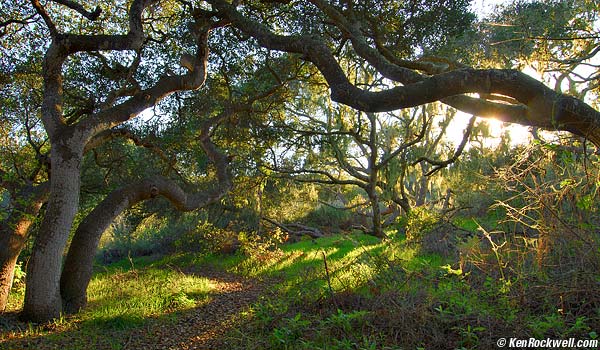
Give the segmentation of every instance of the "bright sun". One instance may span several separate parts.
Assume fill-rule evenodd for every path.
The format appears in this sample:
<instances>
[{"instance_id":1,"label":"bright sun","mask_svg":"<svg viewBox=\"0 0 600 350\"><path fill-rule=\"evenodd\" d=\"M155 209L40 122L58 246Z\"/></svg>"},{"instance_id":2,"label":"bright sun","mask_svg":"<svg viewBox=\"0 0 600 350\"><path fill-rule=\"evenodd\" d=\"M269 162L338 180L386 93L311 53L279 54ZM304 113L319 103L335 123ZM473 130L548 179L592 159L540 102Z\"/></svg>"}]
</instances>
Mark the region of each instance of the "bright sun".
<instances>
[{"instance_id":1,"label":"bright sun","mask_svg":"<svg viewBox=\"0 0 600 350\"><path fill-rule=\"evenodd\" d=\"M513 146L530 143L532 137L528 127L516 124L505 123L499 120L489 118L476 120L476 123L484 122L487 123L491 136L484 141L484 145L488 147L494 147L498 145L500 141L500 138L504 132L508 131L511 141L511 145ZM463 136L471 115L459 111L454 118L448 127L446 134L446 138L456 146L462 141Z\"/></svg>"}]
</instances>

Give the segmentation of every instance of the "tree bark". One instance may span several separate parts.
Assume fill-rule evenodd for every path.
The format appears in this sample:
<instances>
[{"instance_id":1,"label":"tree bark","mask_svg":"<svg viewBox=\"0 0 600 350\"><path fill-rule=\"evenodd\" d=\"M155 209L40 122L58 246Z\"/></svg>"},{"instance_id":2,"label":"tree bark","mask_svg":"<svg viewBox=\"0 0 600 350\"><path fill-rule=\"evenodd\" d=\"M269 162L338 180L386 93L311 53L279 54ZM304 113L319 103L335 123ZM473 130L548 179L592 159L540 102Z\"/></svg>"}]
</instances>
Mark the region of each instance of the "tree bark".
<instances>
[{"instance_id":1,"label":"tree bark","mask_svg":"<svg viewBox=\"0 0 600 350\"><path fill-rule=\"evenodd\" d=\"M24 307L22 316L26 319L36 322L46 321L60 316L62 309L62 302L60 296L59 280L62 264L64 250L78 208L80 189L80 168L82 160L83 145L77 148L77 142L68 142L71 140L66 138L62 143L53 145L51 150L52 172L50 187L50 195L47 210L34 244L33 251L28 266L26 281L26 289Z\"/></svg>"},{"instance_id":2,"label":"tree bark","mask_svg":"<svg viewBox=\"0 0 600 350\"><path fill-rule=\"evenodd\" d=\"M372 215L373 227L373 235L379 238L384 238L385 236L382 226L381 217L381 211L379 205L379 199L377 193L369 193L369 196L371 204L373 216Z\"/></svg>"},{"instance_id":3,"label":"tree bark","mask_svg":"<svg viewBox=\"0 0 600 350\"><path fill-rule=\"evenodd\" d=\"M379 181L380 170L383 163L378 163L378 142L379 137L377 127L377 119L375 114L371 113L366 113L370 123L369 138L367 145L369 149L368 160L368 169L369 175L366 190L372 207L373 235L379 238L385 237L382 226L381 213L379 205L379 196L377 192Z\"/></svg>"},{"instance_id":4,"label":"tree bark","mask_svg":"<svg viewBox=\"0 0 600 350\"><path fill-rule=\"evenodd\" d=\"M67 313L76 313L85 306L87 301L86 290L92 275L93 261L98 244L102 234L114 220L118 216L126 209L139 202L154 197L158 194L158 190L152 181L147 180L121 188L111 193L97 206L86 217L77 228L68 252L60 280L60 291L62 299L63 311Z\"/></svg>"},{"instance_id":5,"label":"tree bark","mask_svg":"<svg viewBox=\"0 0 600 350\"><path fill-rule=\"evenodd\" d=\"M14 276L14 270L19 255L27 241L29 229L33 223L46 199L48 192L48 188L47 184L42 184L37 186L28 186L18 193L16 197L19 201L14 201L15 204L8 218L5 219L0 226L0 312L4 311L6 307Z\"/></svg>"}]
</instances>

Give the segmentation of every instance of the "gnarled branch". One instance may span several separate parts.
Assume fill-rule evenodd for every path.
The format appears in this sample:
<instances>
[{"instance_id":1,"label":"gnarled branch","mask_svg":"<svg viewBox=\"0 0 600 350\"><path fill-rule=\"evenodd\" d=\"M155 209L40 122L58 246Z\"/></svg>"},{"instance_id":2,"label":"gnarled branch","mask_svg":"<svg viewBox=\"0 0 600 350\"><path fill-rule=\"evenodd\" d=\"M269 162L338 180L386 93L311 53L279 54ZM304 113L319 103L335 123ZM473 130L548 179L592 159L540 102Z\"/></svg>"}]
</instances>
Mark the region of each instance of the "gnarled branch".
<instances>
[{"instance_id":1,"label":"gnarled branch","mask_svg":"<svg viewBox=\"0 0 600 350\"><path fill-rule=\"evenodd\" d=\"M100 16L102 9L97 5L93 12L88 11L80 4L74 1L68 0L52 0L53 2L58 3L64 5L80 14L84 17L92 21L96 20Z\"/></svg>"},{"instance_id":2,"label":"gnarled branch","mask_svg":"<svg viewBox=\"0 0 600 350\"><path fill-rule=\"evenodd\" d=\"M455 96L470 93L498 94L511 97L527 108L516 120L506 115L508 121L551 129L568 131L587 138L600 147L600 113L578 99L555 92L540 82L516 70L462 68L429 76L422 76L412 70L391 63L376 50L370 47L359 33L360 28L348 21L323 1L313 0L351 40L356 53L366 60L384 76L403 84L383 91L374 92L361 89L351 83L330 50L324 42L313 37L297 35L291 36L274 34L268 27L244 17L232 6L222 0L209 0L220 16L228 19L235 26L246 34L255 38L261 46L271 49L300 54L315 65L328 83L331 90L331 98L335 101L365 112L383 112L412 107L453 97L453 103L458 100ZM478 103L474 108L482 112L488 111L482 106L491 107L489 103ZM475 100L461 100L461 107L471 103ZM499 110L503 108L497 104L491 110Z\"/></svg>"}]
</instances>

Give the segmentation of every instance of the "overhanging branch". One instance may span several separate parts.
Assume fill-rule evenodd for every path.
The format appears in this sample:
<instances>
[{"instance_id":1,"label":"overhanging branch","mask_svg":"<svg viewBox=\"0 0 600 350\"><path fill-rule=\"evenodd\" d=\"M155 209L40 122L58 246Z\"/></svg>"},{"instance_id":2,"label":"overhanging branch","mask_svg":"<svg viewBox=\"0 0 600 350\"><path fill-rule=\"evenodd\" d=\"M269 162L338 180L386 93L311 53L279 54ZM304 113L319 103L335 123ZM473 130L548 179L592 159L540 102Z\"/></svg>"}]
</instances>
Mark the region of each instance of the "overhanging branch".
<instances>
[{"instance_id":1,"label":"overhanging branch","mask_svg":"<svg viewBox=\"0 0 600 350\"><path fill-rule=\"evenodd\" d=\"M86 10L82 5L74 1L68 0L52 0L53 2L58 3L64 5L73 10L74 10L80 14L84 17L92 21L96 20L100 15L102 11L100 7L98 6L91 12Z\"/></svg>"},{"instance_id":2,"label":"overhanging branch","mask_svg":"<svg viewBox=\"0 0 600 350\"><path fill-rule=\"evenodd\" d=\"M312 0L351 39L356 53L365 59L383 75L404 85L377 92L368 91L351 84L331 51L324 42L313 37L296 35L290 36L274 34L268 27L242 16L233 6L222 0L209 0L220 16L231 21L232 25L256 39L261 46L269 49L301 54L307 60L314 64L328 83L331 90L331 98L335 101L365 112L383 112L416 106L445 99L449 97L471 93L497 94L511 97L527 108L520 116L518 120L521 124L571 132L589 139L595 144L600 146L600 113L578 99L555 92L540 82L518 71L513 70L464 68L427 76L422 76L414 71L391 63L376 50L370 47L359 33L360 28L347 21L323 1ZM475 100L462 100L461 106L465 106ZM482 109L479 103L473 108ZM484 118L490 115L479 114ZM498 110L500 106L492 108Z\"/></svg>"}]
</instances>

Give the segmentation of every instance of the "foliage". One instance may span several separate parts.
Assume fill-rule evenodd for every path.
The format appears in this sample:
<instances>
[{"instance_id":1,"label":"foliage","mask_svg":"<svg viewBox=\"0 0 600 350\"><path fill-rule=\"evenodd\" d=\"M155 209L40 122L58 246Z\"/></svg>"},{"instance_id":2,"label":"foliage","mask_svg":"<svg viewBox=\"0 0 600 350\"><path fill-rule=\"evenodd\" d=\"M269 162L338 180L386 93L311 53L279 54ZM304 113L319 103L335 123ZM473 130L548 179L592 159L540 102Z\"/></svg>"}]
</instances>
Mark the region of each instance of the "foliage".
<instances>
[{"instance_id":1,"label":"foliage","mask_svg":"<svg viewBox=\"0 0 600 350\"><path fill-rule=\"evenodd\" d=\"M111 263L122 259L128 256L135 256L150 255L154 252L158 253L160 251L156 248L160 240L158 234L166 229L166 220L156 215L152 215L144 219L135 227L127 216L123 215L117 218L105 234L101 243L99 254L105 263Z\"/></svg>"},{"instance_id":2,"label":"foliage","mask_svg":"<svg viewBox=\"0 0 600 350\"><path fill-rule=\"evenodd\" d=\"M352 211L341 209L327 205L321 204L311 211L310 210L302 220L311 226L322 228L330 232L338 232L343 228L349 228L353 222L357 222L360 220L356 220L356 215L352 213Z\"/></svg>"},{"instance_id":3,"label":"foliage","mask_svg":"<svg viewBox=\"0 0 600 350\"><path fill-rule=\"evenodd\" d=\"M524 151L521 156L513 165L499 170L499 180L503 182L510 196L508 200L499 201L497 205L506 212L506 222L513 232L522 232L523 238L537 249L536 258L538 266L558 264L566 270L581 263L581 261L569 261L567 257L584 256L594 256L593 252L599 239L598 232L600 225L598 218L599 209L597 205L598 197L599 174L597 170L598 159L594 156L580 156L577 150L567 150L559 145L544 145L534 144ZM584 264L598 264L593 259Z\"/></svg>"},{"instance_id":4,"label":"foliage","mask_svg":"<svg viewBox=\"0 0 600 350\"><path fill-rule=\"evenodd\" d=\"M14 272L13 285L12 287L14 291L19 294L23 293L25 288L25 281L26 273L23 269L23 264L22 262L18 262L15 267Z\"/></svg>"},{"instance_id":5,"label":"foliage","mask_svg":"<svg viewBox=\"0 0 600 350\"><path fill-rule=\"evenodd\" d=\"M274 230L266 232L265 234L260 235L256 233L240 233L239 238L242 252L252 261L259 264L271 261L280 257L283 253L280 247L282 243L283 243L287 240L288 236L278 228L275 228Z\"/></svg>"},{"instance_id":6,"label":"foliage","mask_svg":"<svg viewBox=\"0 0 600 350\"><path fill-rule=\"evenodd\" d=\"M434 226L440 222L440 217L435 211L429 210L426 208L420 207L416 208L409 213L406 224L406 236L407 240L412 241L418 242L434 228Z\"/></svg>"},{"instance_id":7,"label":"foliage","mask_svg":"<svg viewBox=\"0 0 600 350\"><path fill-rule=\"evenodd\" d=\"M466 62L478 67L532 68L556 89L588 101L599 88L597 66L586 61L599 53L597 1L514 1L474 26L467 0L331 2L350 25L340 25L314 2L248 1L238 7L242 16L270 25L275 33L319 38L339 65L318 75L315 57L261 47L229 19L213 23L205 86L197 93L177 91L138 118L105 131L133 133L133 138L112 140L85 153L81 166L82 194L74 228L111 190L157 174L178 182L186 192L213 187L217 174L203 147L206 123L232 108L239 111L211 126L208 134L227 154L235 186L227 198L193 213L179 214L165 200L152 199L128 209L114 221L101 242L103 263L121 260L128 268L109 267L96 275L89 291L91 307L76 319L87 333L95 326L101 329L139 328L148 318L198 306L211 288L207 281L163 265L135 269L134 257L184 252L194 257L191 266L209 262L251 278L274 279L273 295L258 302L243 316L249 327L239 326L238 347L362 349L404 347L488 348L493 345L490 335L591 336L600 322L598 296L600 159L579 139L545 141L546 135L535 130L536 144L514 147L505 133L496 147L484 146L491 135L482 123L475 124L464 151L445 139L457 111L435 103L384 113L365 113L326 98L336 86L323 79L336 70L371 96L409 83L389 77L405 69L416 80L436 74L428 64L451 75ZM43 90L42 63L48 31L31 7L20 1L0 7L2 17L19 19L0 25L0 220L8 219L21 199L17 190L48 181L50 143L40 119ZM177 62L183 53L193 52L190 11L197 17L203 12L184 1L166 1L148 9L143 21L148 30L142 49L113 52L78 52L64 61L60 125L68 129L159 81L185 70ZM87 34L127 32L126 1L106 1L99 22L75 20L76 14L51 1L43 5L61 30ZM405 214L399 232L381 240L350 232L368 216L378 237L385 219L377 214L383 207L400 210ZM324 228L328 236L285 245L287 234L262 224L263 217L280 222L301 222ZM501 100L513 107L528 108L526 101L495 95L482 102ZM23 295L23 265L16 265L14 296ZM437 210L464 215L450 223L443 222ZM372 51L357 53L361 39L353 31L362 35ZM69 319L58 318L55 326L76 329ZM378 51L386 68L369 66ZM124 95L110 102L116 90ZM587 64L589 75L577 70ZM420 67L399 69L404 63Z\"/></svg>"},{"instance_id":8,"label":"foliage","mask_svg":"<svg viewBox=\"0 0 600 350\"><path fill-rule=\"evenodd\" d=\"M194 252L203 251L211 253L233 253L237 248L237 239L238 233L227 229L222 229L207 221L199 221L194 229L180 233L174 243L174 247L177 251L188 252Z\"/></svg>"},{"instance_id":9,"label":"foliage","mask_svg":"<svg viewBox=\"0 0 600 350\"><path fill-rule=\"evenodd\" d=\"M279 254L267 260L261 255L249 255L240 259L240 255L186 254L157 258L125 259L97 272L90 290L90 308L73 320L66 318L52 328L34 328L23 336L53 333L57 329L68 330L74 338L83 332L93 339L102 336L103 332L121 332L125 342L127 334L148 325L145 318L150 315L162 317L160 321L166 324L177 321L178 315L165 316L174 310L183 310L205 303L213 285L205 279L182 273L190 269L200 271L217 268L243 272L245 276L269 281L269 288L249 308L240 310L235 326L224 338L230 349L386 349L444 347L473 349L494 347L498 337L509 335L517 337L545 337L594 339L594 330L600 321L597 314L600 304L596 293L581 294L576 298L569 298L570 293L584 293L582 289L595 290L592 284L584 284L586 273L597 278L597 271L581 270L576 288L555 277L549 279L540 274L513 273L514 268L505 268L505 278L501 279L497 273L498 263L476 265L475 254L466 252L463 261L477 268L462 267L457 260L419 253L412 244L401 239L383 242L372 236L357 234L350 236L339 235L283 245ZM495 259L484 237L472 236L474 248ZM504 261L516 262L523 258L501 249ZM584 310L577 300L585 300L588 310ZM539 293L540 287L552 293ZM329 274L325 271L324 254ZM559 300L551 295L564 295Z\"/></svg>"}]
</instances>

